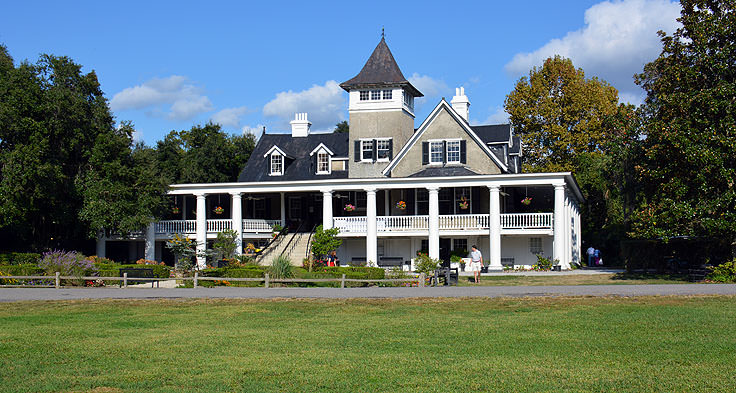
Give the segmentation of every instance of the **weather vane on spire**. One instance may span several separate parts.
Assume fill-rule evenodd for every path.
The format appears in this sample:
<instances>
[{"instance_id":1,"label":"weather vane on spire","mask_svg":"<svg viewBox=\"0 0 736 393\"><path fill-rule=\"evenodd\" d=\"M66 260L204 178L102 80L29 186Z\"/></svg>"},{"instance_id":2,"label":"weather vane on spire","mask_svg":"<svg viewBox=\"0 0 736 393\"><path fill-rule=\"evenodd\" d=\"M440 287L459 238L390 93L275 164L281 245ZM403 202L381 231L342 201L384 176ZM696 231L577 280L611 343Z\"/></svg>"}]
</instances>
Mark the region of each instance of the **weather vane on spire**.
<instances>
[{"instance_id":1,"label":"weather vane on spire","mask_svg":"<svg viewBox=\"0 0 736 393\"><path fill-rule=\"evenodd\" d=\"M385 33L383 25L382 28L381 35L382 39L385 39Z\"/></svg>"}]
</instances>

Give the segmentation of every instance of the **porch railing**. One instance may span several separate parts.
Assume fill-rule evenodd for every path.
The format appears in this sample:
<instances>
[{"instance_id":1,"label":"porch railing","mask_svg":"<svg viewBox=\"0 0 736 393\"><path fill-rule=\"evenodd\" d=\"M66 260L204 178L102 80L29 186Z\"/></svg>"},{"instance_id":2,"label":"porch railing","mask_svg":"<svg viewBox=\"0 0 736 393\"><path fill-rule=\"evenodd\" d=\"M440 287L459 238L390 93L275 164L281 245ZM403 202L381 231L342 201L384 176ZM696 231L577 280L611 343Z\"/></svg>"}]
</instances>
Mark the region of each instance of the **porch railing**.
<instances>
[{"instance_id":1,"label":"porch railing","mask_svg":"<svg viewBox=\"0 0 736 393\"><path fill-rule=\"evenodd\" d=\"M512 214L501 214L501 229L552 229L554 213L514 213Z\"/></svg>"},{"instance_id":2,"label":"porch railing","mask_svg":"<svg viewBox=\"0 0 736 393\"><path fill-rule=\"evenodd\" d=\"M232 219L209 219L205 222L207 222L207 232L221 232L225 230L232 229Z\"/></svg>"},{"instance_id":3,"label":"porch railing","mask_svg":"<svg viewBox=\"0 0 736 393\"><path fill-rule=\"evenodd\" d=\"M196 234L196 220L164 220L156 223L155 228L155 232L159 234L179 233L182 234Z\"/></svg>"},{"instance_id":4,"label":"porch railing","mask_svg":"<svg viewBox=\"0 0 736 393\"><path fill-rule=\"evenodd\" d=\"M489 214L470 214L468 215L439 215L439 226L440 230L468 230L489 229Z\"/></svg>"},{"instance_id":5,"label":"porch railing","mask_svg":"<svg viewBox=\"0 0 736 393\"><path fill-rule=\"evenodd\" d=\"M253 219L243 219L242 231L247 233L258 232L268 232L272 231L273 226L282 222L279 220Z\"/></svg>"},{"instance_id":6,"label":"porch railing","mask_svg":"<svg viewBox=\"0 0 736 393\"><path fill-rule=\"evenodd\" d=\"M340 230L341 233L364 233L367 231L366 222L366 217L335 217L333 221L333 225Z\"/></svg>"},{"instance_id":7,"label":"porch railing","mask_svg":"<svg viewBox=\"0 0 736 393\"><path fill-rule=\"evenodd\" d=\"M379 232L386 231L421 231L428 230L429 216L423 215L425 216L381 216L377 217L377 229Z\"/></svg>"}]
</instances>

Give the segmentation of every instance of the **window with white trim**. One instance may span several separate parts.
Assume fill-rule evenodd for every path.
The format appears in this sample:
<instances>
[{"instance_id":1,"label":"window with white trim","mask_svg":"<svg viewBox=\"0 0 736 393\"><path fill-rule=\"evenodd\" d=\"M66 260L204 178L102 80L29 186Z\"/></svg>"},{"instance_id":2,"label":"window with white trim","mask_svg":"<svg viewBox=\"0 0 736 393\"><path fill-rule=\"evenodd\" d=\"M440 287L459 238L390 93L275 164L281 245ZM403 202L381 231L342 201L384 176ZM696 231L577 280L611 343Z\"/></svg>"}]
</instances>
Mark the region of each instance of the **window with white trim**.
<instances>
[{"instance_id":1,"label":"window with white trim","mask_svg":"<svg viewBox=\"0 0 736 393\"><path fill-rule=\"evenodd\" d=\"M531 237L533 238L529 238L529 245L530 253L537 255L543 254L543 251L542 238L536 237Z\"/></svg>"},{"instance_id":2,"label":"window with white trim","mask_svg":"<svg viewBox=\"0 0 736 393\"><path fill-rule=\"evenodd\" d=\"M360 101L365 101L369 100L369 91L365 90L363 90L359 92Z\"/></svg>"},{"instance_id":3,"label":"window with white trim","mask_svg":"<svg viewBox=\"0 0 736 393\"><path fill-rule=\"evenodd\" d=\"M329 174L330 172L330 162L329 155L325 152L320 152L318 153L317 154L317 173L320 174Z\"/></svg>"},{"instance_id":4,"label":"window with white trim","mask_svg":"<svg viewBox=\"0 0 736 393\"><path fill-rule=\"evenodd\" d=\"M271 169L270 174L273 175L282 175L283 173L283 157L280 153L275 152L271 154L270 161L270 167Z\"/></svg>"},{"instance_id":5,"label":"window with white trim","mask_svg":"<svg viewBox=\"0 0 736 393\"><path fill-rule=\"evenodd\" d=\"M361 161L373 161L373 140L362 140L361 143Z\"/></svg>"},{"instance_id":6,"label":"window with white trim","mask_svg":"<svg viewBox=\"0 0 736 393\"><path fill-rule=\"evenodd\" d=\"M447 163L460 163L460 143L459 139L454 141L447 141Z\"/></svg>"},{"instance_id":7,"label":"window with white trim","mask_svg":"<svg viewBox=\"0 0 736 393\"><path fill-rule=\"evenodd\" d=\"M443 153L444 145L443 141L431 141L430 144L430 164L441 164L443 161Z\"/></svg>"},{"instance_id":8,"label":"window with white trim","mask_svg":"<svg viewBox=\"0 0 736 393\"><path fill-rule=\"evenodd\" d=\"M408 92L404 90L403 93L403 103L408 107L413 110L414 97Z\"/></svg>"},{"instance_id":9,"label":"window with white trim","mask_svg":"<svg viewBox=\"0 0 736 393\"><path fill-rule=\"evenodd\" d=\"M371 100L380 100L381 98L381 90L371 90Z\"/></svg>"},{"instance_id":10,"label":"window with white trim","mask_svg":"<svg viewBox=\"0 0 736 393\"><path fill-rule=\"evenodd\" d=\"M392 99L392 90L383 90L383 98L384 100L388 100Z\"/></svg>"},{"instance_id":11,"label":"window with white trim","mask_svg":"<svg viewBox=\"0 0 736 393\"><path fill-rule=\"evenodd\" d=\"M390 153L390 139L380 139L376 141L377 161L388 161Z\"/></svg>"}]
</instances>

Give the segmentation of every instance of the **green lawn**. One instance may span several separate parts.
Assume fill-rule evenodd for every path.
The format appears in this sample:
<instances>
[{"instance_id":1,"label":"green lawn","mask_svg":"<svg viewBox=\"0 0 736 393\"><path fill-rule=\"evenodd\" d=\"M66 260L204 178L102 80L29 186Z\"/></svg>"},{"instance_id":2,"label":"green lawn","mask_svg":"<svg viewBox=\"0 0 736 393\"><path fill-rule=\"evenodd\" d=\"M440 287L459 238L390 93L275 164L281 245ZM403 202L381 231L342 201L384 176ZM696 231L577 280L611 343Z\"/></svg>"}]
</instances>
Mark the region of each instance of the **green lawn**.
<instances>
[{"instance_id":1,"label":"green lawn","mask_svg":"<svg viewBox=\"0 0 736 393\"><path fill-rule=\"evenodd\" d=\"M478 285L489 286L527 286L531 285L535 286L554 285L605 285L628 284L680 284L689 283L687 276L677 276L662 274L642 274L619 273L615 274L591 274L536 276L523 276L511 274L507 275L491 276L482 276L479 284L469 282L467 277L461 276L459 279L459 285L464 286L474 286Z\"/></svg>"},{"instance_id":2,"label":"green lawn","mask_svg":"<svg viewBox=\"0 0 736 393\"><path fill-rule=\"evenodd\" d=\"M736 381L733 365L736 343L733 327L736 316L736 297L646 297L638 298L587 298L348 300L195 300L25 302L0 304L0 392L174 392L205 391L302 392L315 391L348 392L425 392L526 391L711 392L733 391Z\"/></svg>"}]
</instances>

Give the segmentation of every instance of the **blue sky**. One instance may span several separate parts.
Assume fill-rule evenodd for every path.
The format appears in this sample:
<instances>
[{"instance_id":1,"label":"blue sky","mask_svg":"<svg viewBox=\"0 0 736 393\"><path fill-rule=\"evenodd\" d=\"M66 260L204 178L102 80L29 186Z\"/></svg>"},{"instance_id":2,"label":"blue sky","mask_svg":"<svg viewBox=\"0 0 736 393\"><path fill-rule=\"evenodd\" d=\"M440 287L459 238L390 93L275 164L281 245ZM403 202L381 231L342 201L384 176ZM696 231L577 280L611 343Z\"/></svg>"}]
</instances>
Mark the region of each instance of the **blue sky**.
<instances>
[{"instance_id":1,"label":"blue sky","mask_svg":"<svg viewBox=\"0 0 736 393\"><path fill-rule=\"evenodd\" d=\"M132 120L138 132L135 137L152 145L171 130L182 130L214 119L232 134L259 130L265 125L269 132L288 131L293 112L307 112L315 130L331 130L336 122L347 119L347 94L336 85L356 75L378 42L384 26L387 42L405 76L427 96L417 103L417 126L442 96L451 99L455 87L464 86L471 102L470 115L472 124L504 122L503 101L519 78L554 53L569 57L590 76L600 77L619 89L622 101L640 103L643 92L633 84L632 76L661 52L656 30L674 31L680 5L666 0L577 1L475 2L423 1L319 2L170 2L166 1L88 2L10 2L0 15L0 43L5 44L16 61L36 61L41 53L70 56L87 71L95 70L117 120Z\"/></svg>"}]
</instances>

